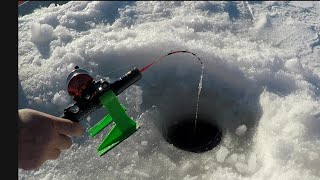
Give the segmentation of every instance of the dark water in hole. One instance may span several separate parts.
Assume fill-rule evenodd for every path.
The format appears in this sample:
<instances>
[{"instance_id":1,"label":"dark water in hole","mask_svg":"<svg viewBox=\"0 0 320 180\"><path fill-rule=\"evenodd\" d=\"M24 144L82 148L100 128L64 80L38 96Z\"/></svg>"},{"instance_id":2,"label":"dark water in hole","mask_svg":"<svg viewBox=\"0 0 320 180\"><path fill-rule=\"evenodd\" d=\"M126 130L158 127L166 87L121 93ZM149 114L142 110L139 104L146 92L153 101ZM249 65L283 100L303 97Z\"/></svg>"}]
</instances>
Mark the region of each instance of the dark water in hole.
<instances>
[{"instance_id":1,"label":"dark water in hole","mask_svg":"<svg viewBox=\"0 0 320 180\"><path fill-rule=\"evenodd\" d=\"M211 123L198 119L196 128L194 124L193 119L180 121L178 123L170 125L166 131L166 134L164 134L165 139L176 147L180 149L192 152L199 153L207 151L212 149L219 144L222 138L222 132L218 127Z\"/></svg>"}]
</instances>

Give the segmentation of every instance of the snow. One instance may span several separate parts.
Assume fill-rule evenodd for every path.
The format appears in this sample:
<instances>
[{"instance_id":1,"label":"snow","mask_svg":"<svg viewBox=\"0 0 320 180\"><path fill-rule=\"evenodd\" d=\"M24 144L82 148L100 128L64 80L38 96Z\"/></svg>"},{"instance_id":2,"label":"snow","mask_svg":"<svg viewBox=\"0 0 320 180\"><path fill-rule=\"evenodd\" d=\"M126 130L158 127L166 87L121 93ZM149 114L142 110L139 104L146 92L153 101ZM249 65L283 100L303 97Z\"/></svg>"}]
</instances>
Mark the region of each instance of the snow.
<instances>
[{"instance_id":1,"label":"snow","mask_svg":"<svg viewBox=\"0 0 320 180\"><path fill-rule=\"evenodd\" d=\"M175 119L186 116L194 118L201 66L194 57L186 54L171 55L144 73L142 79L118 96L120 101L127 109L127 113L140 125L140 129L126 140L102 157L97 156L96 149L107 132L102 132L94 138L89 138L86 132L82 137L73 139L74 144L69 150L63 151L58 160L48 161L37 171L29 171L19 170L19 179L309 179L320 179L320 97L320 18L320 2L275 1L241 2L205 1L201 2L183 1L166 2L154 1L121 2L113 1L71 1L64 4L39 8L31 13L18 18L18 64L19 86L19 107L28 107L56 115L61 115L65 107L73 102L66 90L66 77L76 65L87 70L95 78L104 77L113 81L134 67L140 68L160 56L173 50L188 50L197 54L205 63L198 117L206 117L222 129L224 134L222 141L215 149L199 154L183 151L166 142L162 135L164 128ZM87 130L105 115L104 109L90 115L89 120L81 122Z\"/></svg>"}]
</instances>

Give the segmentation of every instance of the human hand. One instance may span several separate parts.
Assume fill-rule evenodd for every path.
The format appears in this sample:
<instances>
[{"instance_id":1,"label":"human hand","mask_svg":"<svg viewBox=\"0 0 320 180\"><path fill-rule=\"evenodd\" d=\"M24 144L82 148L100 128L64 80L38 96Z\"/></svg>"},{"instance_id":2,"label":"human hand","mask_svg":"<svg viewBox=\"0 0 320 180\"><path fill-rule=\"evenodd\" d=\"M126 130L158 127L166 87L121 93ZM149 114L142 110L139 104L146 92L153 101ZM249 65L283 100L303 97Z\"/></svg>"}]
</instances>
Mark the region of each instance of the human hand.
<instances>
[{"instance_id":1,"label":"human hand","mask_svg":"<svg viewBox=\"0 0 320 180\"><path fill-rule=\"evenodd\" d=\"M43 163L47 160L53 160L58 158L62 150L69 149L72 144L72 139L68 136L79 136L82 134L83 128L80 123L73 122L69 120L57 117L38 111L30 109L19 109L18 112L18 168L21 168L25 170L32 170L40 168Z\"/></svg>"}]
</instances>

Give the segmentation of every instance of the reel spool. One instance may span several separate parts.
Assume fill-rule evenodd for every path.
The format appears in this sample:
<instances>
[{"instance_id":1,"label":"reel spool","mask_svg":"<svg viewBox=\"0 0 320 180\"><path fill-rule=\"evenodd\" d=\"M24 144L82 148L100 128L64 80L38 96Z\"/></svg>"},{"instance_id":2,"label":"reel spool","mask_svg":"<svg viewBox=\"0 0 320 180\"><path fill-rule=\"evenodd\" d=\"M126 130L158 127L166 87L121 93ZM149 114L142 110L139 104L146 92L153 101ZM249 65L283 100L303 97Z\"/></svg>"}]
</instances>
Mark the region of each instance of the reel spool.
<instances>
[{"instance_id":1,"label":"reel spool","mask_svg":"<svg viewBox=\"0 0 320 180\"><path fill-rule=\"evenodd\" d=\"M74 97L75 100L80 98L84 98L84 91L90 87L93 83L93 79L86 70L82 69L80 69L77 65L74 70L68 75L67 80L67 87L69 95Z\"/></svg>"}]
</instances>

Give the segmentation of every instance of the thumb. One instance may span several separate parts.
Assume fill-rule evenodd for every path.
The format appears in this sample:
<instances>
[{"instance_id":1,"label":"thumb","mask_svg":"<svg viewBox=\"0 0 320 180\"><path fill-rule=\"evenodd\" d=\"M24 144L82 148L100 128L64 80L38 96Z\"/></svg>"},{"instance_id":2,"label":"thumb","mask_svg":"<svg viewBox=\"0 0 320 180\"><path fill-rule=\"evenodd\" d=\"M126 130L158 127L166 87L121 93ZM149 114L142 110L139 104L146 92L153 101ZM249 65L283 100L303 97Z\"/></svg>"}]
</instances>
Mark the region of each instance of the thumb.
<instances>
[{"instance_id":1,"label":"thumb","mask_svg":"<svg viewBox=\"0 0 320 180\"><path fill-rule=\"evenodd\" d=\"M83 130L83 126L79 123L71 121L71 120L60 118L55 118L54 122L53 120L53 125L55 129L56 129L59 134L62 134L72 136L79 136L81 135Z\"/></svg>"}]
</instances>

